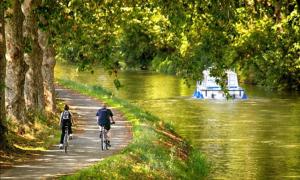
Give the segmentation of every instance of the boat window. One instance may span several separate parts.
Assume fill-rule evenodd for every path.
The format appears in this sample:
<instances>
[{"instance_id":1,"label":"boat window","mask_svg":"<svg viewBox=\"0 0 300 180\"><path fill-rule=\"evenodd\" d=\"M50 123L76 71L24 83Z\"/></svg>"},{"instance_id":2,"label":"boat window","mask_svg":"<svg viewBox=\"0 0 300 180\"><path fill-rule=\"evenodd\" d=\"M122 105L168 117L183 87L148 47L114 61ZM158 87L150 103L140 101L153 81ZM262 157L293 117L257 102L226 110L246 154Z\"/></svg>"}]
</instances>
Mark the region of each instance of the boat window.
<instances>
[{"instance_id":1,"label":"boat window","mask_svg":"<svg viewBox=\"0 0 300 180\"><path fill-rule=\"evenodd\" d=\"M215 81L215 78L213 77L208 77L207 80L207 85L206 83L207 87L218 87L218 86Z\"/></svg>"},{"instance_id":2,"label":"boat window","mask_svg":"<svg viewBox=\"0 0 300 180\"><path fill-rule=\"evenodd\" d=\"M229 74L228 77L228 86L231 87L237 87L238 86L237 77L235 74Z\"/></svg>"}]
</instances>

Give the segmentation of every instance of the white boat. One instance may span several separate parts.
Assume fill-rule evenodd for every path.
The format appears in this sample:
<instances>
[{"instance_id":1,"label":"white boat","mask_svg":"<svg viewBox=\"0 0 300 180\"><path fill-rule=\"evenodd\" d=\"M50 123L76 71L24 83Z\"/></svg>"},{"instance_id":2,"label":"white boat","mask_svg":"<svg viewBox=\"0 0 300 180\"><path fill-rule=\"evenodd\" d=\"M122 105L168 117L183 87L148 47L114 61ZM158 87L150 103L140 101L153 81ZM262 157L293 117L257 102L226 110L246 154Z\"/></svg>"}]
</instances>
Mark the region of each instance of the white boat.
<instances>
[{"instance_id":1,"label":"white boat","mask_svg":"<svg viewBox=\"0 0 300 180\"><path fill-rule=\"evenodd\" d=\"M211 76L210 75L210 71L206 70L202 72L204 76L203 81L197 81L197 85L193 97L199 99L226 99L226 96L219 85L216 82L216 78ZM227 80L227 87L229 95L234 99L247 99L247 96L244 90L240 87L239 88L237 75L235 72L231 71L226 71L228 79Z\"/></svg>"}]
</instances>

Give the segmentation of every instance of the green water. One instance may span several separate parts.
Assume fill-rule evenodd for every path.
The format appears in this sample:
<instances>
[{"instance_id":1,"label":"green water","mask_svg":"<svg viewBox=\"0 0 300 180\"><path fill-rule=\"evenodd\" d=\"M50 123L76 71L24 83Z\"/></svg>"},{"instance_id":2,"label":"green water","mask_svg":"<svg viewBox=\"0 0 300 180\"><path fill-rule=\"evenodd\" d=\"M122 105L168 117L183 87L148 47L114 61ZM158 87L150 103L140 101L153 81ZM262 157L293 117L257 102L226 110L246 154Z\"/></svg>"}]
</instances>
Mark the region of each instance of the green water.
<instances>
[{"instance_id":1,"label":"green water","mask_svg":"<svg viewBox=\"0 0 300 180\"><path fill-rule=\"evenodd\" d=\"M249 99L245 101L226 101L196 100L191 98L195 85L188 88L181 79L174 76L142 71L134 72L129 71L120 73L120 81L125 86L117 92L112 83L112 79L103 70L99 69L95 70L94 74L87 72L77 73L73 68L62 65L57 65L56 70L56 77L61 78L67 78L91 85L100 85L105 87L114 91L115 95L128 100L167 121L173 124L178 132L184 137L191 141L193 145L200 149L206 156L212 165L212 179L300 179L300 94L279 94L264 91L254 87L245 87Z\"/></svg>"}]
</instances>

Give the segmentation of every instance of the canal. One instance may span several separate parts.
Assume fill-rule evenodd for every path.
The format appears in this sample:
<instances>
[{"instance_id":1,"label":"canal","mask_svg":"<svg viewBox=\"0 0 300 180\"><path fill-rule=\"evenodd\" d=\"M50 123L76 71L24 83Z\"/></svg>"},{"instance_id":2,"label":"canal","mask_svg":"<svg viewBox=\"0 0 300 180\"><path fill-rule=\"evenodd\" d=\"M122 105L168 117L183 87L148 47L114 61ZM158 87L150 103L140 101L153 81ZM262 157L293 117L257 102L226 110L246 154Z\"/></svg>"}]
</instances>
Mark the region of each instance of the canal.
<instances>
[{"instance_id":1,"label":"canal","mask_svg":"<svg viewBox=\"0 0 300 180\"><path fill-rule=\"evenodd\" d=\"M192 144L203 152L212 166L212 179L279 179L300 178L300 95L295 93L285 93L281 94L274 92L269 92L257 87L244 87L249 98L248 100L231 100L227 101L209 100L198 100L191 98L195 87L193 83L189 89L182 79L175 76L145 71L130 71L120 72L119 77L123 87L118 91L114 88L111 77L101 69L94 70L93 74L86 72L76 72L74 67L57 64L54 75L58 78L64 78L73 80L90 85L100 85L113 91L115 95L121 98L126 99L133 103L170 123L174 126L179 134L189 140Z\"/></svg>"}]
</instances>

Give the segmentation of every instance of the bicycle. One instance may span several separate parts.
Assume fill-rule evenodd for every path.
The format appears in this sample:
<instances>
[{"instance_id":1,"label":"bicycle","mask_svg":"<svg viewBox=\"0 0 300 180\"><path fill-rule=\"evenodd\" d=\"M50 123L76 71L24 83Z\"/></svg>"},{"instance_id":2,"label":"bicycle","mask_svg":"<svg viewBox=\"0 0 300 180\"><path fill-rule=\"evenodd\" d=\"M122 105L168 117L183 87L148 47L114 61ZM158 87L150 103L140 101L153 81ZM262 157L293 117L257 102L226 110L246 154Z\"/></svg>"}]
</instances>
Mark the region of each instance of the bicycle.
<instances>
[{"instance_id":1,"label":"bicycle","mask_svg":"<svg viewBox=\"0 0 300 180\"><path fill-rule=\"evenodd\" d=\"M66 154L67 152L69 140L69 137L68 126L65 126L65 132L63 144L64 150Z\"/></svg>"},{"instance_id":2,"label":"bicycle","mask_svg":"<svg viewBox=\"0 0 300 180\"><path fill-rule=\"evenodd\" d=\"M100 145L102 150L108 150L108 147L110 147L109 142L107 137L108 130L105 129L103 125L101 125L100 133L99 138L100 136ZM110 124L115 124L115 122L114 122Z\"/></svg>"},{"instance_id":3,"label":"bicycle","mask_svg":"<svg viewBox=\"0 0 300 180\"><path fill-rule=\"evenodd\" d=\"M105 126L101 126L100 135L99 134L100 140L100 145L102 150L106 149L107 150L108 150L107 135L107 130L103 127Z\"/></svg>"}]
</instances>

